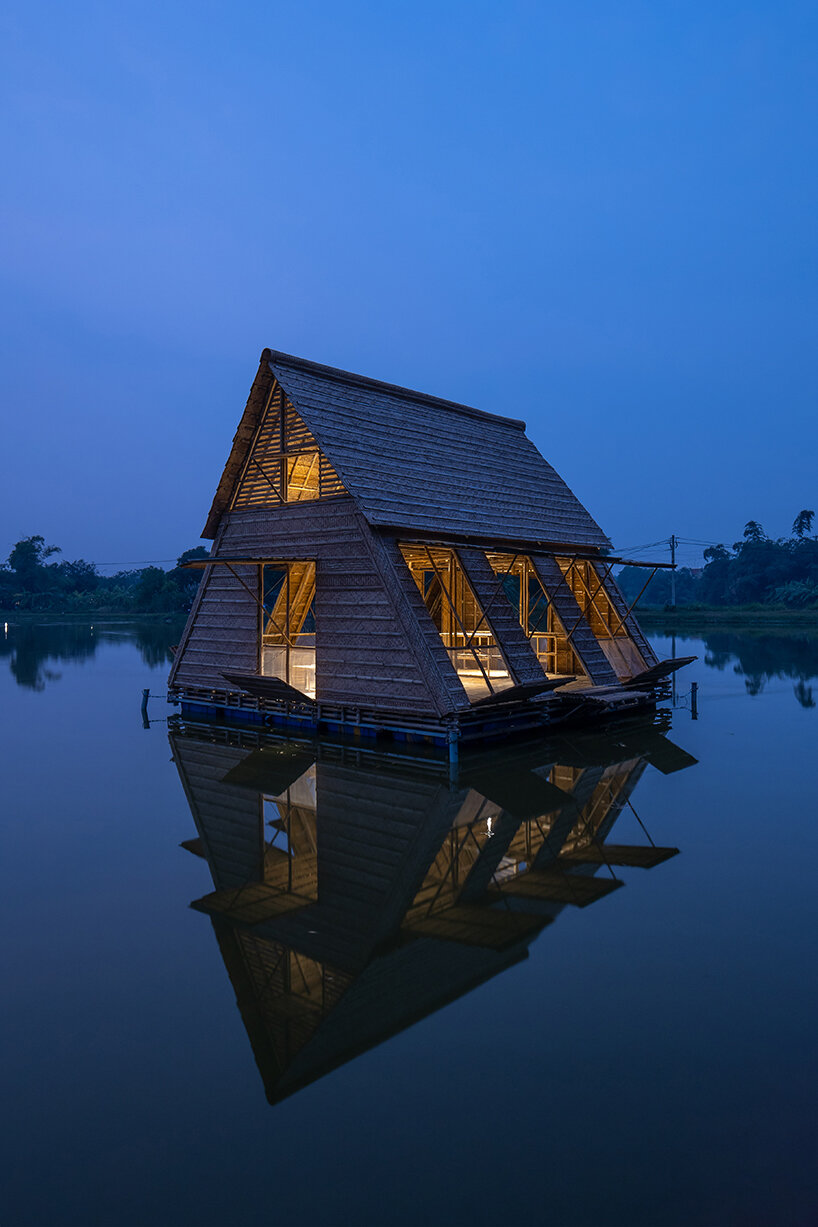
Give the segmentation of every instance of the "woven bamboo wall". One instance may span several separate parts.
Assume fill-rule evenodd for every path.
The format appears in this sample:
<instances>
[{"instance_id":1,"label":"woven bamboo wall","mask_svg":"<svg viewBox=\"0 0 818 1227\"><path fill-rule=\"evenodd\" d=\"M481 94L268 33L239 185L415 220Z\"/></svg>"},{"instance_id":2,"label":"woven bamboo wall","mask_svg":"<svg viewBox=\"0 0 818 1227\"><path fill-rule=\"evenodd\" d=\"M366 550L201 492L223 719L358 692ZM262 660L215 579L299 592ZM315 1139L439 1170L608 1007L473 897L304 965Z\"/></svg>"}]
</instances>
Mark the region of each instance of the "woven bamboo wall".
<instances>
[{"instance_id":1,"label":"woven bamboo wall","mask_svg":"<svg viewBox=\"0 0 818 1227\"><path fill-rule=\"evenodd\" d=\"M276 510L235 510L224 517L216 554L227 557L247 556L289 561L307 558L317 560L316 649L318 664L318 701L335 704L380 706L411 713L441 715L470 706L436 632L424 637L402 586L382 563L380 547L351 499L334 499L329 503L307 502ZM206 576L171 672L172 684L224 687L223 671L233 669L254 672L258 669L258 604L224 566L215 566ZM235 567L248 586L257 592L257 569Z\"/></svg>"}]
</instances>

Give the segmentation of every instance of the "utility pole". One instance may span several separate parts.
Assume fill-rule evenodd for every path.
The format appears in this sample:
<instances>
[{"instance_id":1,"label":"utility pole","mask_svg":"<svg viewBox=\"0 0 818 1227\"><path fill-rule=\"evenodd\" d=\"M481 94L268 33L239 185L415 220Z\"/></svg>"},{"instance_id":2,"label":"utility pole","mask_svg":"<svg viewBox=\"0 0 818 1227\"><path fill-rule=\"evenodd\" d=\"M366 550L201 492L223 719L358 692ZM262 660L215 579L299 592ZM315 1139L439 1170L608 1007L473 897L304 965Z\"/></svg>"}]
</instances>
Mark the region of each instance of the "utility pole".
<instances>
[{"instance_id":1,"label":"utility pole","mask_svg":"<svg viewBox=\"0 0 818 1227\"><path fill-rule=\"evenodd\" d=\"M676 560L676 553L677 539L673 533L669 541L671 556L671 562L672 566L671 577L671 605L674 610L676 606L676 578L675 574Z\"/></svg>"}]
</instances>

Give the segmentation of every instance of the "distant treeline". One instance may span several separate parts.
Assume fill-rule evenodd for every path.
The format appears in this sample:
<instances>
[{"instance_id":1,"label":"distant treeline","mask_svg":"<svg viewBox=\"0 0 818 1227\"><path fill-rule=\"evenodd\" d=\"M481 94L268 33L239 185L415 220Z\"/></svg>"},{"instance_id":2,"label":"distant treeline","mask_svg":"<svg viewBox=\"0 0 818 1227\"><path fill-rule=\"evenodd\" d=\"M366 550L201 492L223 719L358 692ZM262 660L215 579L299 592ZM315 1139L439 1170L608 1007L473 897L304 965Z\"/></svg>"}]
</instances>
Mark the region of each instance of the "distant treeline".
<instances>
[{"instance_id":1,"label":"distant treeline","mask_svg":"<svg viewBox=\"0 0 818 1227\"><path fill-rule=\"evenodd\" d=\"M184 552L170 571L153 565L102 576L94 564L81 559L52 561L62 551L39 535L18 540L0 569L0 610L70 613L179 613L189 610L202 570L185 568L184 563L210 556L202 545ZM703 569L679 568L675 574L676 606L720 606L773 605L796 609L818 609L818 536L811 535L815 512L806 509L796 516L790 538L770 539L756 520L747 521L742 539L729 547L721 543L705 550ZM655 574L641 599L640 606L662 608L672 603L671 573L666 569ZM632 601L640 591L647 575L642 567L624 567L617 578L626 597Z\"/></svg>"},{"instance_id":2,"label":"distant treeline","mask_svg":"<svg viewBox=\"0 0 818 1227\"><path fill-rule=\"evenodd\" d=\"M59 547L47 544L41 535L23 538L15 544L6 562L0 566L0 609L60 613L180 613L189 609L201 576L201 569L182 569L185 562L210 556L202 546L184 551L171 571L154 566L119 572L110 576L101 575L94 564L81 559L70 561L51 561L62 552Z\"/></svg>"},{"instance_id":3,"label":"distant treeline","mask_svg":"<svg viewBox=\"0 0 818 1227\"><path fill-rule=\"evenodd\" d=\"M818 609L818 537L810 535L815 514L812 510L803 510L796 516L790 538L768 538L759 522L750 519L745 526L742 539L729 547L721 543L704 550L704 566L699 571L680 567L675 574L675 601L677 606L737 606L756 605L781 606L792 609ZM664 607L672 604L671 571L665 570L656 573L639 602L640 607ZM647 577L644 568L626 567L618 575L618 581L627 598L632 601L638 594Z\"/></svg>"}]
</instances>

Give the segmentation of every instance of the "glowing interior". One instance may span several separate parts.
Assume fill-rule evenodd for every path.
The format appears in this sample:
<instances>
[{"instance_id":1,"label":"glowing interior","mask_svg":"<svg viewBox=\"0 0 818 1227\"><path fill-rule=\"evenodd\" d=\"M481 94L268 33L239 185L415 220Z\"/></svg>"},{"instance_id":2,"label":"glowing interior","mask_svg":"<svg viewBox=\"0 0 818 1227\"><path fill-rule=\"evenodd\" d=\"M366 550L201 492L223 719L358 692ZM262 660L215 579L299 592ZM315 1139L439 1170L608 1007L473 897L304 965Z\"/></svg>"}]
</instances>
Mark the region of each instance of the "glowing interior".
<instances>
[{"instance_id":1,"label":"glowing interior","mask_svg":"<svg viewBox=\"0 0 818 1227\"><path fill-rule=\"evenodd\" d=\"M442 547L401 544L401 551L462 684L472 700L482 698L512 686L514 682L484 613L464 574L454 550Z\"/></svg>"},{"instance_id":2,"label":"glowing interior","mask_svg":"<svg viewBox=\"0 0 818 1227\"><path fill-rule=\"evenodd\" d=\"M312 698L316 696L315 612L315 564L312 560L286 563L269 563L262 566L262 613L260 670L262 675L278 677L300 692Z\"/></svg>"}]
</instances>

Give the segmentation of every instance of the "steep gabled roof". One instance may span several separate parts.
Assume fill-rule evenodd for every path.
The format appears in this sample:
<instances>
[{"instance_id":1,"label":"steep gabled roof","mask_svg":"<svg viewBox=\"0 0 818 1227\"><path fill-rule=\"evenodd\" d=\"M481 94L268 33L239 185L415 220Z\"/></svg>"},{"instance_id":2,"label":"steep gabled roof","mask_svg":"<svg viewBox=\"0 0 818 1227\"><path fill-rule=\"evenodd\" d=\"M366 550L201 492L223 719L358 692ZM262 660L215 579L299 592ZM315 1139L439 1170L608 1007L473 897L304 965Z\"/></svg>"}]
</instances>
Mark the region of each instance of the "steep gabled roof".
<instances>
[{"instance_id":1,"label":"steep gabled roof","mask_svg":"<svg viewBox=\"0 0 818 1227\"><path fill-rule=\"evenodd\" d=\"M275 379L312 434L370 524L408 531L460 535L497 540L607 547L611 543L578 499L525 435L525 423L266 349L203 535L213 537L242 466Z\"/></svg>"}]
</instances>

